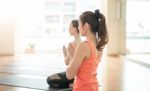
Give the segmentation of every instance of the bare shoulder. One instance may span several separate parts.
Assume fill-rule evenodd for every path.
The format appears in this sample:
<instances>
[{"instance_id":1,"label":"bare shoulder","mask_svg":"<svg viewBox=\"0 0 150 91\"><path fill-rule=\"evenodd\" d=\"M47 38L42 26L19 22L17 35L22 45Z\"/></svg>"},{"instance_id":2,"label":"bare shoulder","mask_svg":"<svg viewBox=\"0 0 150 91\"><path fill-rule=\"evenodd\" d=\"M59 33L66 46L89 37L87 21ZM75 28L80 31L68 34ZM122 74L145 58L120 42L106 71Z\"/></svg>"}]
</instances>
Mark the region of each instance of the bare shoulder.
<instances>
[{"instance_id":1,"label":"bare shoulder","mask_svg":"<svg viewBox=\"0 0 150 91\"><path fill-rule=\"evenodd\" d=\"M78 45L77 49L78 47L78 51L79 49L82 53L82 55L85 55L86 59L87 57L88 59L91 54L90 49L87 43L86 42L82 42Z\"/></svg>"},{"instance_id":2,"label":"bare shoulder","mask_svg":"<svg viewBox=\"0 0 150 91\"><path fill-rule=\"evenodd\" d=\"M73 42L71 42L67 45L72 46L74 47L72 48L76 48L76 44Z\"/></svg>"},{"instance_id":3,"label":"bare shoulder","mask_svg":"<svg viewBox=\"0 0 150 91\"><path fill-rule=\"evenodd\" d=\"M87 43L86 42L82 42L77 46L80 48L84 50L88 49L89 48Z\"/></svg>"},{"instance_id":4,"label":"bare shoulder","mask_svg":"<svg viewBox=\"0 0 150 91\"><path fill-rule=\"evenodd\" d=\"M74 43L73 42L69 42L68 45L73 45Z\"/></svg>"}]
</instances>

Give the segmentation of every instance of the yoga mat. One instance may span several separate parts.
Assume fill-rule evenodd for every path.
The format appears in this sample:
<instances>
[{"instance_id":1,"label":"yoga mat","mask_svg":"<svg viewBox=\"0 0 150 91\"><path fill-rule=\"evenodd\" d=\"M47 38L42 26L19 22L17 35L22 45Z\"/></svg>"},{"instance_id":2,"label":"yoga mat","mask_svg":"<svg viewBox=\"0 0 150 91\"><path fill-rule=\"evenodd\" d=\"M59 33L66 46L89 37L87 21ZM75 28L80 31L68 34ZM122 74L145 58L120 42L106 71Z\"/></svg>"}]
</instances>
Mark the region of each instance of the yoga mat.
<instances>
[{"instance_id":1,"label":"yoga mat","mask_svg":"<svg viewBox=\"0 0 150 91\"><path fill-rule=\"evenodd\" d=\"M28 61L20 60L16 60L18 61L10 61L6 64L1 65L2 67L6 66L4 67L19 67L17 68L21 67L25 67L32 68L30 67L35 68L50 69L48 68L55 69L61 69L66 67L65 63L62 61L44 61L42 62L37 60L35 63L35 60L29 60L31 61L26 60Z\"/></svg>"},{"instance_id":2,"label":"yoga mat","mask_svg":"<svg viewBox=\"0 0 150 91\"><path fill-rule=\"evenodd\" d=\"M5 73L20 74L24 74L33 75L48 76L52 74L60 72L65 71L65 68L61 68L63 67L60 68L59 67L57 68L47 68L49 69L42 68L38 68L32 67L34 68L30 67L32 68L26 67L13 67L7 66L9 67L0 67L0 73Z\"/></svg>"},{"instance_id":3,"label":"yoga mat","mask_svg":"<svg viewBox=\"0 0 150 91\"><path fill-rule=\"evenodd\" d=\"M64 60L58 60L61 58L52 58L50 55L51 60L46 59L43 57L42 61L41 58L36 58L36 57L33 59L25 59L11 60L6 63L8 64L4 64L0 65L0 84L3 85L13 86L27 88L40 90L47 91L58 91L58 89L53 88L49 88L48 83L47 85L46 80L49 75L64 71L66 66L65 65L63 61Z\"/></svg>"},{"instance_id":4,"label":"yoga mat","mask_svg":"<svg viewBox=\"0 0 150 91\"><path fill-rule=\"evenodd\" d=\"M49 87L46 82L46 78L48 77L41 77L35 76L21 75L14 75L8 76L10 75L6 76L0 76L0 84L3 85L14 86L18 87L22 87L26 88L35 89L47 91L57 91L58 89L53 88L49 88Z\"/></svg>"}]
</instances>

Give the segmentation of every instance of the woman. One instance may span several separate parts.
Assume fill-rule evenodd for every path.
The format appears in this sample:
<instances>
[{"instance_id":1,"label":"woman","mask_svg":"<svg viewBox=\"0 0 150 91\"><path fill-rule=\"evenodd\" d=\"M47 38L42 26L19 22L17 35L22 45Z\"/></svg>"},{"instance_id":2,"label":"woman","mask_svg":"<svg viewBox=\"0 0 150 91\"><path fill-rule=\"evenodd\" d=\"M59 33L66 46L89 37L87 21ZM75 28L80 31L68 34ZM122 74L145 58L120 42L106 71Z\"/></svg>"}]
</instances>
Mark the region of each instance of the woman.
<instances>
[{"instance_id":1,"label":"woman","mask_svg":"<svg viewBox=\"0 0 150 91\"><path fill-rule=\"evenodd\" d=\"M81 35L86 37L86 41L81 42L76 49L75 51L73 47L74 46L69 46L69 48L68 50L71 57L71 60L66 70L66 75L69 80L75 77L75 79L73 85L73 91L99 91L98 85L98 81L96 75L97 75L97 71L98 65L101 59L103 50L108 41L108 34L107 32L105 18L103 14L99 12L99 10L94 11L96 12L87 11L83 13L80 17L79 30ZM63 91L62 89L61 91ZM65 89L64 91L66 91Z\"/></svg>"},{"instance_id":2,"label":"woman","mask_svg":"<svg viewBox=\"0 0 150 91\"><path fill-rule=\"evenodd\" d=\"M66 72L60 72L62 73L57 73L52 75L47 78L47 83L51 86L49 87L64 88L69 88L73 82L74 79L73 78L69 80L66 78ZM74 49L75 49L77 45L81 42L81 39L79 33L78 27L79 23L78 25L78 20L72 20L69 27L69 32L71 36L74 36L74 40L68 44L70 45L68 46L72 46L73 48ZM70 62L70 58L71 60L70 55L68 52L68 47L67 49L64 45L63 47L63 51L65 64L68 65Z\"/></svg>"}]
</instances>

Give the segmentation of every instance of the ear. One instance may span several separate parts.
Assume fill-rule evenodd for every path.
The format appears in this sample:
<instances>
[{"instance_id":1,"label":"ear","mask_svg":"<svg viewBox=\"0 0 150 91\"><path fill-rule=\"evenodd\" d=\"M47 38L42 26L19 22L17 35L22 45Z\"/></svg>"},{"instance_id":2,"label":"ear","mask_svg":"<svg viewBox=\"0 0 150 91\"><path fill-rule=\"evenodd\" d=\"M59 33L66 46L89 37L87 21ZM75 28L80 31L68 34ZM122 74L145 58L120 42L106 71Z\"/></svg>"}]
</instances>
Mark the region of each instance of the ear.
<instances>
[{"instance_id":1,"label":"ear","mask_svg":"<svg viewBox=\"0 0 150 91\"><path fill-rule=\"evenodd\" d=\"M86 22L84 25L84 29L87 30L89 29L89 24Z\"/></svg>"},{"instance_id":2,"label":"ear","mask_svg":"<svg viewBox=\"0 0 150 91\"><path fill-rule=\"evenodd\" d=\"M73 27L73 32L76 32L77 31L75 27Z\"/></svg>"}]
</instances>

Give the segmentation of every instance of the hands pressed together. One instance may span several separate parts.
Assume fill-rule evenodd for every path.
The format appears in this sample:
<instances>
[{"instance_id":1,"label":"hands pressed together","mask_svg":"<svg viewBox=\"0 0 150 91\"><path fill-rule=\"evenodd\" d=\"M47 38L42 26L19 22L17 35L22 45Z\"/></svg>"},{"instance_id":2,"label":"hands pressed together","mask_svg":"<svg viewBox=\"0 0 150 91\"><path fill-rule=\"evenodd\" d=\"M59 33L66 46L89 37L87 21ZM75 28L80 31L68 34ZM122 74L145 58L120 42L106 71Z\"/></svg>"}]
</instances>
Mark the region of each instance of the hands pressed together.
<instances>
[{"instance_id":1,"label":"hands pressed together","mask_svg":"<svg viewBox=\"0 0 150 91\"><path fill-rule=\"evenodd\" d=\"M63 49L63 54L65 58L65 63L68 65L70 61L74 55L75 49L75 45L74 47L73 43L69 43L67 48L64 44Z\"/></svg>"}]
</instances>

